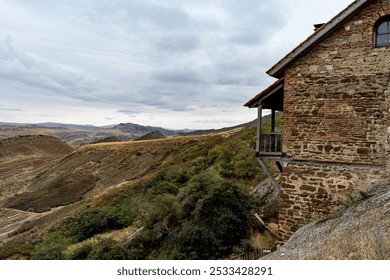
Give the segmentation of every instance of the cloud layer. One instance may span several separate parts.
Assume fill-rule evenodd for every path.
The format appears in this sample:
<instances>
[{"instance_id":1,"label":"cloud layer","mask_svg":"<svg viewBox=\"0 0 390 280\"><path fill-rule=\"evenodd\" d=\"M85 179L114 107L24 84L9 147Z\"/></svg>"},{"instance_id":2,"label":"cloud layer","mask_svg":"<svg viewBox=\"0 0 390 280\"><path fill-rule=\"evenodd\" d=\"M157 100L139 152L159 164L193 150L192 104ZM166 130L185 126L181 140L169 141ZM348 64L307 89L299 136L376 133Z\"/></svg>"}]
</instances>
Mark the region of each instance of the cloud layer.
<instances>
[{"instance_id":1,"label":"cloud layer","mask_svg":"<svg viewBox=\"0 0 390 280\"><path fill-rule=\"evenodd\" d=\"M301 22L305 17L299 17L300 7L322 9L335 3L339 5L326 16L327 20L350 2L333 0L325 3L301 0L297 1L270 0L266 1L244 0L199 0L195 1L173 0L168 1L140 0L51 1L47 0L0 0L0 95L2 102L0 109L0 121L56 121L101 124L130 121L169 127L216 127L248 121L256 116L242 108L243 103L273 80L263 73L299 40L310 34L290 27Z\"/></svg>"}]
</instances>

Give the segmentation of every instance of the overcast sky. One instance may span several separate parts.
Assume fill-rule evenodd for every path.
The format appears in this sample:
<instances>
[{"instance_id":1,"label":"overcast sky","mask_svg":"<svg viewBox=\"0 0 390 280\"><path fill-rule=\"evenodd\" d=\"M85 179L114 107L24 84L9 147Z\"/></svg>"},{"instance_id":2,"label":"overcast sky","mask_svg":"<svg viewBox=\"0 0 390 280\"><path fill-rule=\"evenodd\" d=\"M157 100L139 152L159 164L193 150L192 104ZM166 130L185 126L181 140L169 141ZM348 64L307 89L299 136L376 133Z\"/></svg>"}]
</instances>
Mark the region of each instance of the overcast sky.
<instances>
[{"instance_id":1,"label":"overcast sky","mask_svg":"<svg viewBox=\"0 0 390 280\"><path fill-rule=\"evenodd\" d=\"M244 108L242 104L274 81L264 72L313 32L313 24L327 21L353 1L349 0L127 0L0 0L0 122L22 122L26 123L51 122L103 125L128 122L172 128L218 128L246 122L256 118L256 111Z\"/></svg>"}]
</instances>

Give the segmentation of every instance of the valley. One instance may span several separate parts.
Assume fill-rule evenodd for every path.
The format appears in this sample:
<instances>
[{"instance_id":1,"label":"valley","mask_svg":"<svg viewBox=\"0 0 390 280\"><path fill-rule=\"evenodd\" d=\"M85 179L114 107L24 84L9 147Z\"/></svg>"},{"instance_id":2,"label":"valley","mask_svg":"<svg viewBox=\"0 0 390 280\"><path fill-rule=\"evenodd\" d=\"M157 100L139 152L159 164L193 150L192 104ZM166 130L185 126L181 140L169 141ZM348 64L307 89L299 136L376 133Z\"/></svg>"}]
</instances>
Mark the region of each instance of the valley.
<instances>
[{"instance_id":1,"label":"valley","mask_svg":"<svg viewBox=\"0 0 390 280\"><path fill-rule=\"evenodd\" d=\"M185 251L193 245L184 245L190 221L192 230L215 226L220 215L210 218L208 213L206 218L196 210L203 205L203 199L223 198L219 191L229 188L246 202L235 206L234 197L231 205L225 205L223 199L220 211L230 213L225 219L241 220L243 225L232 237L222 241L230 244L224 249L215 248L210 251L197 253L193 258L206 258L225 257L232 252L233 244L239 244L242 238L250 238L250 228L255 226L249 217L254 210L255 204L246 198L257 181L264 177L254 159L252 130L237 128L222 132L204 135L182 136L171 136L167 138L135 141L107 142L84 145L76 149L55 137L42 135L18 136L1 140L0 174L1 178L0 193L0 257L9 259L52 258L47 254L42 257L42 247L53 234L66 243L65 247L54 251L61 254L62 258L70 258L76 247L94 246L102 240L111 244L106 246L120 246L126 253L126 258L190 258L193 253ZM79 237L74 231L81 232L79 224L90 211L108 223L94 233ZM220 242L223 235L233 228L226 228L219 236L209 236L211 242ZM143 231L134 237L130 237L142 227ZM209 185L210 191L197 189ZM95 224L90 224L87 228L100 228ZM243 208L241 212L229 207ZM147 248L140 253L139 246ZM143 240L134 243L133 238ZM172 244L172 237L178 240ZM181 254L173 253L179 249ZM55 244L63 242L56 240Z\"/></svg>"},{"instance_id":2,"label":"valley","mask_svg":"<svg viewBox=\"0 0 390 280\"><path fill-rule=\"evenodd\" d=\"M254 157L254 137L256 126L242 126L196 134L167 136L156 132L148 132L134 141L117 141L114 137L98 143L74 147L59 138L47 135L20 135L0 139L0 259L235 259L243 256L260 257L249 252L268 248L275 248L278 236L277 216L279 201L275 191L260 168ZM298 230L286 244L265 259L348 259L352 258L387 259L388 255L388 198L388 181L372 188L359 199L331 214ZM257 212L265 222L265 227L254 217ZM348 237L352 232L357 243L351 244ZM263 121L264 130L269 129L269 122ZM276 167L270 164L271 172L277 172Z\"/></svg>"}]
</instances>

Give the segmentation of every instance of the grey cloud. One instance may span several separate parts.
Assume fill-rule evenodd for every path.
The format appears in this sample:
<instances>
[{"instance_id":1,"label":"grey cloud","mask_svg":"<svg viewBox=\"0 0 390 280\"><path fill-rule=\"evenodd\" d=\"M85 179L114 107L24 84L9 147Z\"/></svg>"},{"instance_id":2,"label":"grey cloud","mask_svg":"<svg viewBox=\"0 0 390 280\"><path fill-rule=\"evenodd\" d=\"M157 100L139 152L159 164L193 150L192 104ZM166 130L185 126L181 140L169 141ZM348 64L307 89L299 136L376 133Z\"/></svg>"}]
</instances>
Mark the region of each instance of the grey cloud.
<instances>
[{"instance_id":1,"label":"grey cloud","mask_svg":"<svg viewBox=\"0 0 390 280\"><path fill-rule=\"evenodd\" d=\"M157 42L157 46L160 50L164 51L173 52L189 52L195 49L200 45L200 41L198 37L197 37L193 35L185 34L183 35L170 35L164 36Z\"/></svg>"},{"instance_id":2,"label":"grey cloud","mask_svg":"<svg viewBox=\"0 0 390 280\"><path fill-rule=\"evenodd\" d=\"M23 110L15 108L0 108L0 111L23 111Z\"/></svg>"},{"instance_id":3,"label":"grey cloud","mask_svg":"<svg viewBox=\"0 0 390 280\"><path fill-rule=\"evenodd\" d=\"M94 88L93 81L84 75L67 70L60 66L40 60L24 52L17 49L13 46L11 38L8 36L0 42L0 75L2 79L7 79L12 81L19 82L35 87L47 89L49 90L76 98L87 100L91 100L95 97L93 96Z\"/></svg>"},{"instance_id":4,"label":"grey cloud","mask_svg":"<svg viewBox=\"0 0 390 280\"><path fill-rule=\"evenodd\" d=\"M206 82L206 78L200 73L200 70L189 69L181 68L167 68L169 69L164 69L157 71L153 74L152 73L152 78L157 80L158 81L163 83L186 84L201 84Z\"/></svg>"},{"instance_id":5,"label":"grey cloud","mask_svg":"<svg viewBox=\"0 0 390 280\"><path fill-rule=\"evenodd\" d=\"M145 0L43 1L15 0L10 6L16 3L21 12L21 18L14 20L10 18L2 20L8 14L0 12L0 22L14 22L14 31L11 25L0 28L0 78L25 84L26 96L39 91L42 97L64 96L83 101L83 106L106 106L121 114L134 116L148 106L175 112L190 111L199 108L241 106L246 97L256 93L261 84L262 64L268 57L263 48L265 40L277 31L281 23L279 13L273 1L233 0L215 1L201 0L193 1L173 0L165 1ZM15 39L15 43L8 39L1 41L3 33L10 33ZM22 16L35 24L29 26L23 24ZM206 16L200 12L210 7L214 9ZM56 28L44 28L61 24L59 33ZM191 13L190 7L198 8L197 12ZM35 38L29 34L39 34Z\"/></svg>"},{"instance_id":6,"label":"grey cloud","mask_svg":"<svg viewBox=\"0 0 390 280\"><path fill-rule=\"evenodd\" d=\"M143 29L153 27L161 28L166 30L170 30L178 28L180 29L188 25L189 19L188 15L182 10L174 6L168 6L163 3L159 3L145 0L134 0L132 1L119 0L115 1L101 1L89 2L90 5L88 15L88 19L92 22L100 22L105 24L114 23L120 23L131 28L136 27L139 29Z\"/></svg>"},{"instance_id":7,"label":"grey cloud","mask_svg":"<svg viewBox=\"0 0 390 280\"><path fill-rule=\"evenodd\" d=\"M238 32L233 36L231 36L229 40L234 43L236 44L245 45L257 45L263 42L267 36L266 35L268 34L262 34L259 32L247 32L243 31L245 32Z\"/></svg>"}]
</instances>

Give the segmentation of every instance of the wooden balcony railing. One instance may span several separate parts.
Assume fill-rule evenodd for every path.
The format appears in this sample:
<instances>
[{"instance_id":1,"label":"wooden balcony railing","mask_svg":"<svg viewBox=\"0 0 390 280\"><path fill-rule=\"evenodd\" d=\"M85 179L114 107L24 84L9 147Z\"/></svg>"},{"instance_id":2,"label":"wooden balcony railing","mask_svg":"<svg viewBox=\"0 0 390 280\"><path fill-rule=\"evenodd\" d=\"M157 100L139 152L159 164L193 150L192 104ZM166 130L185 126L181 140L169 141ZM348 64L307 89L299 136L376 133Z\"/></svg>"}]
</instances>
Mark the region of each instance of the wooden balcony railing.
<instances>
[{"instance_id":1,"label":"wooden balcony railing","mask_svg":"<svg viewBox=\"0 0 390 280\"><path fill-rule=\"evenodd\" d=\"M282 134L280 133L272 133L268 134L260 134L258 138L257 149L257 153L261 155L277 155L282 154Z\"/></svg>"}]
</instances>

